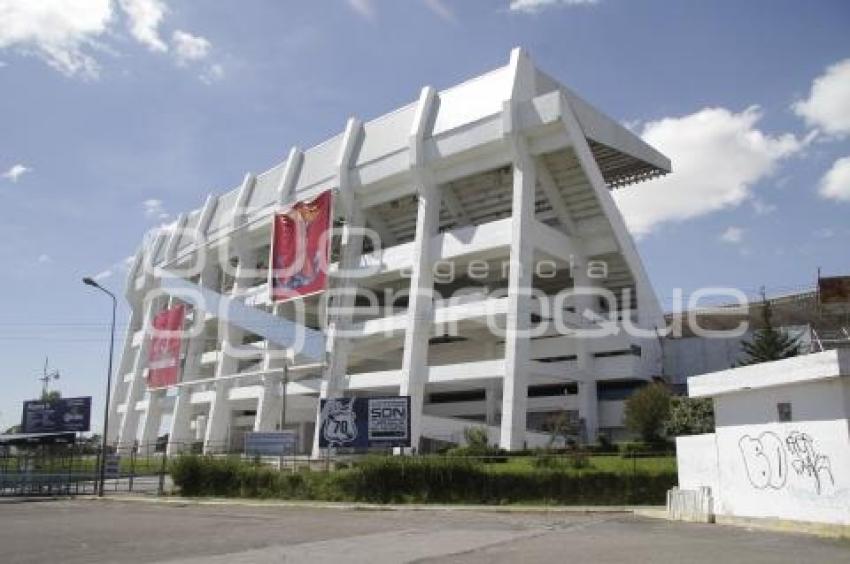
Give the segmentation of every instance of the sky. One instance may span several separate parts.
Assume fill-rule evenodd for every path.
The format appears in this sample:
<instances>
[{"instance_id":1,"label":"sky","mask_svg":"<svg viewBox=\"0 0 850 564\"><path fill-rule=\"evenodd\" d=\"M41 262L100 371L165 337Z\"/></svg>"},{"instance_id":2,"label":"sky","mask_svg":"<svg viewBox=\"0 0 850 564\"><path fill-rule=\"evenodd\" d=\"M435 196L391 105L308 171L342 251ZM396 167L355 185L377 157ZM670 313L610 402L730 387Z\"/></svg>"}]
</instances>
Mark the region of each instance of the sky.
<instances>
[{"instance_id":1,"label":"sky","mask_svg":"<svg viewBox=\"0 0 850 564\"><path fill-rule=\"evenodd\" d=\"M127 260L148 230L202 204L207 194L235 189L247 171L262 172L282 160L291 146L310 147L341 131L350 115L368 120L416 99L422 86L447 87L507 63L511 47L524 46L538 66L672 158L674 173L615 193L663 307L673 309L675 290L730 285L754 296L762 285L774 294L812 287L819 266L825 275L850 274L850 4L845 1L753 0L686 2L642 0L219 0L212 2L169 0L0 0L0 262L0 430L19 422L22 401L39 395L38 377L46 356L62 377L54 384L65 396L94 395L94 428L100 428L108 342L109 298L81 284L81 277L95 274L102 284L122 294ZM116 350L120 351L127 311L122 304Z\"/></svg>"}]
</instances>

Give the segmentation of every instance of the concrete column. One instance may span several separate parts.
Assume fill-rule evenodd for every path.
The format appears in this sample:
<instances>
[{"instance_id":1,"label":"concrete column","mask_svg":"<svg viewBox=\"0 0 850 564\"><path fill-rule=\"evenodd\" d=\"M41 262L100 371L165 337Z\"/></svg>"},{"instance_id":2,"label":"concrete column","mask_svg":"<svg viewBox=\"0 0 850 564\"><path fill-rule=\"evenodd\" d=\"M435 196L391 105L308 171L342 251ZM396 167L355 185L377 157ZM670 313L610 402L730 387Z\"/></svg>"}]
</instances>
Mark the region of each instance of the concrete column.
<instances>
[{"instance_id":1,"label":"concrete column","mask_svg":"<svg viewBox=\"0 0 850 564\"><path fill-rule=\"evenodd\" d=\"M272 431L279 428L282 404L282 397L278 391L280 384L280 378L272 375L266 375L263 379L263 390L262 394L258 400L257 410L257 414L255 418L254 431Z\"/></svg>"},{"instance_id":2,"label":"concrete column","mask_svg":"<svg viewBox=\"0 0 850 564\"><path fill-rule=\"evenodd\" d=\"M126 392L121 394L124 376L134 370L135 354L136 352L133 345L133 338L139 318L143 319L144 313L141 308L131 289L135 281L134 276L130 276L126 297L131 309L120 358L117 369L112 376L112 395L109 402L109 427L107 431L107 439L110 444L118 442L123 416L118 411L118 407L126 398ZM135 261L139 261L138 255Z\"/></svg>"},{"instance_id":3,"label":"concrete column","mask_svg":"<svg viewBox=\"0 0 850 564\"><path fill-rule=\"evenodd\" d=\"M139 415L135 408L136 403L142 399L146 392L146 383L144 375L147 364L148 347L150 342L150 328L154 314L163 302L161 298L148 300L145 310L143 325L144 334L133 363L133 378L128 387L127 393L124 401L126 408L118 433L117 441L120 446L131 446L137 438Z\"/></svg>"},{"instance_id":4,"label":"concrete column","mask_svg":"<svg viewBox=\"0 0 850 564\"><path fill-rule=\"evenodd\" d=\"M356 158L356 153L359 141L363 134L363 125L357 118L350 118L347 122L336 164L337 170L337 181L339 188L335 205L341 205L346 220L341 237L341 246L339 264L339 273L329 281L329 287L336 291L332 295L333 308L328 315L328 326L326 332L326 361L319 399L338 397L342 394L342 383L347 371L351 342L343 335L351 321L358 283L357 278L351 274L358 268L362 253L365 218L363 211L356 199L351 180L351 169ZM321 426L321 401L317 403L316 420L316 431L313 438L312 453L313 458L320 458L319 437Z\"/></svg>"},{"instance_id":5,"label":"concrete column","mask_svg":"<svg viewBox=\"0 0 850 564\"><path fill-rule=\"evenodd\" d=\"M515 450L523 448L525 442L527 407L527 395L530 341L528 336L531 310L531 293L533 278L533 231L536 176L534 164L530 157L524 140L514 133L509 138L514 148L512 212L509 283L508 288L508 308L506 316L505 355L505 370L503 390L500 447ZM513 107L506 110L513 115Z\"/></svg>"},{"instance_id":6,"label":"concrete column","mask_svg":"<svg viewBox=\"0 0 850 564\"><path fill-rule=\"evenodd\" d=\"M188 386L181 386L175 398L169 432L169 443L167 447L167 453L172 454L187 448L193 440L189 426L192 409L190 401L192 388ZM190 336L187 343L182 379L183 383L195 379L200 365L200 360L206 345L205 321L206 312L196 309L194 322L197 333ZM210 264L206 264L200 276L200 285L210 287L217 283L217 270Z\"/></svg>"},{"instance_id":7,"label":"concrete column","mask_svg":"<svg viewBox=\"0 0 850 564\"><path fill-rule=\"evenodd\" d=\"M598 409L595 364L593 355L588 346L588 338L579 336L574 339L576 344L577 366L582 378L578 383L579 417L584 422L584 431L582 440L588 443L595 443L598 433ZM598 311L598 302L592 295L577 295L574 301L577 314L582 315L583 320L587 321L587 315L591 315ZM593 288L594 281L587 276L587 264L583 261L576 265L572 273L575 289L581 289Z\"/></svg>"},{"instance_id":8,"label":"concrete column","mask_svg":"<svg viewBox=\"0 0 850 564\"><path fill-rule=\"evenodd\" d=\"M500 399L499 392L499 383L495 381L488 383L485 389L485 421L488 426L493 426L497 424L498 408Z\"/></svg>"},{"instance_id":9,"label":"concrete column","mask_svg":"<svg viewBox=\"0 0 850 564\"><path fill-rule=\"evenodd\" d=\"M428 374L428 351L433 319L433 263L437 258L433 250L433 238L438 233L441 196L439 189L433 182L429 174L425 173L416 176L422 183L419 187L418 212L413 254L413 260L402 365L400 395L411 395L411 446L418 450L421 434L421 424L425 390Z\"/></svg>"},{"instance_id":10,"label":"concrete column","mask_svg":"<svg viewBox=\"0 0 850 564\"><path fill-rule=\"evenodd\" d=\"M169 441L167 447L167 451L168 455L176 454L184 450L188 450L190 443L194 441L190 427L190 423L192 410L191 402L191 390L187 387L180 387L175 399L169 433Z\"/></svg>"},{"instance_id":11,"label":"concrete column","mask_svg":"<svg viewBox=\"0 0 850 564\"><path fill-rule=\"evenodd\" d=\"M141 427L140 445L146 453L153 450L153 446L157 438L162 416L162 401L166 395L166 390L160 389L149 392L148 405L143 417Z\"/></svg>"},{"instance_id":12,"label":"concrete column","mask_svg":"<svg viewBox=\"0 0 850 564\"><path fill-rule=\"evenodd\" d=\"M215 383L215 394L210 405L204 440L204 452L208 454L218 453L222 452L228 448L227 441L231 416L230 403L228 396L230 386L227 381L220 381Z\"/></svg>"},{"instance_id":13,"label":"concrete column","mask_svg":"<svg viewBox=\"0 0 850 564\"><path fill-rule=\"evenodd\" d=\"M355 303L356 281L353 277L344 275L331 286L336 290L326 332L327 363L324 370L320 394L320 399L340 397L343 390L343 380L347 372L351 344L350 340L341 335L349 325L351 320L351 310ZM364 218L359 208L354 208L351 216L343 229L341 254L339 263L343 271L351 272L357 265L362 254L362 229ZM319 435L321 428L321 403L317 404L316 428L313 439L312 455L315 459L321 457L319 446Z\"/></svg>"},{"instance_id":14,"label":"concrete column","mask_svg":"<svg viewBox=\"0 0 850 564\"><path fill-rule=\"evenodd\" d=\"M595 378L591 377L584 381L578 382L579 419L583 421L584 431L582 439L588 443L594 443L598 437L598 409L597 386Z\"/></svg>"},{"instance_id":15,"label":"concrete column","mask_svg":"<svg viewBox=\"0 0 850 564\"><path fill-rule=\"evenodd\" d=\"M229 380L220 380L215 382L215 398L211 401L204 442L204 452L215 452L230 447L226 444L231 417L230 401L227 396L233 381ZM216 369L216 379L236 373L238 366L238 358L233 356L234 349L239 349L245 332L240 328L221 320L220 330L223 334L222 343L222 354ZM238 262L234 277L233 294L238 295L245 287L248 280L246 270L253 270L256 265L256 251L243 249L238 249L237 254Z\"/></svg>"}]
</instances>

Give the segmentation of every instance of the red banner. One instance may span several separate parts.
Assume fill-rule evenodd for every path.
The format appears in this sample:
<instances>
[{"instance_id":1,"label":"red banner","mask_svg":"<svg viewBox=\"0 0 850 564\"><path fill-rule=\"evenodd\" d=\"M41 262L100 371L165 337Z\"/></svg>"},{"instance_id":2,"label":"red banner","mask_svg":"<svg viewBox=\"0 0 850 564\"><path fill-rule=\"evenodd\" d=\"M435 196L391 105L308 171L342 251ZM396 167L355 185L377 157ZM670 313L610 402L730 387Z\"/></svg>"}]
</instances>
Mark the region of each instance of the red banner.
<instances>
[{"instance_id":1,"label":"red banner","mask_svg":"<svg viewBox=\"0 0 850 564\"><path fill-rule=\"evenodd\" d=\"M153 330L150 343L148 363L148 388L157 388L175 385L180 381L181 371L180 358L183 336L183 326L185 315L185 305L178 305L158 313L153 320Z\"/></svg>"},{"instance_id":2,"label":"red banner","mask_svg":"<svg viewBox=\"0 0 850 564\"><path fill-rule=\"evenodd\" d=\"M331 230L332 192L329 190L322 193L310 202L299 202L286 212L275 216L272 238L271 282L270 284L272 301L277 301L306 296L323 291L327 285Z\"/></svg>"}]
</instances>

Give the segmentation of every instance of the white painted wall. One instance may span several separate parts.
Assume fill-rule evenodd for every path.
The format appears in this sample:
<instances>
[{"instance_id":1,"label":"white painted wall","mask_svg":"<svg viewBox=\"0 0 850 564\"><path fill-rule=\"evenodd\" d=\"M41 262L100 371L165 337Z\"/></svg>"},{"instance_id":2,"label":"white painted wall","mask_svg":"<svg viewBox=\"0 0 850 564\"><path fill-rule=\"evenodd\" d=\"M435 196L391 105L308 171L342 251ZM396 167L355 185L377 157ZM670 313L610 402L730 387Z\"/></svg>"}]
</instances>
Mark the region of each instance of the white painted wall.
<instances>
[{"instance_id":1,"label":"white painted wall","mask_svg":"<svg viewBox=\"0 0 850 564\"><path fill-rule=\"evenodd\" d=\"M697 490L701 487L710 487L716 508L720 506L719 470L717 452L716 437L714 433L680 437L676 438L679 488L685 490Z\"/></svg>"},{"instance_id":2,"label":"white painted wall","mask_svg":"<svg viewBox=\"0 0 850 564\"><path fill-rule=\"evenodd\" d=\"M711 388L715 406L716 434L677 438L677 453L680 488L687 490L709 485L715 498L715 512L721 515L781 519L850 525L850 401L850 374L843 375L850 351L831 351L797 358L696 377L688 380L692 396ZM790 403L791 421L779 421L778 403Z\"/></svg>"}]
</instances>

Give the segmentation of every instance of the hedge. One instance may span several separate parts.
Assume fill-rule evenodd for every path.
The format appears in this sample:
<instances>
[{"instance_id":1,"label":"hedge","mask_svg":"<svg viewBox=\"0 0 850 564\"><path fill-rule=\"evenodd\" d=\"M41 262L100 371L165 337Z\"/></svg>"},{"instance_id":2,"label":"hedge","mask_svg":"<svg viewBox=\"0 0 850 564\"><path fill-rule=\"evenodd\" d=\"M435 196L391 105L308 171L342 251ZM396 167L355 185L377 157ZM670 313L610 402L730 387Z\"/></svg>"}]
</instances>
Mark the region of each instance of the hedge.
<instances>
[{"instance_id":1,"label":"hedge","mask_svg":"<svg viewBox=\"0 0 850 564\"><path fill-rule=\"evenodd\" d=\"M220 458L186 455L172 460L170 469L173 481L183 496L206 496L268 498L296 500L349 501L381 503L433 503L503 504L514 503L605 505L644 504L664 504L667 490L676 485L676 474L671 472L624 474L568 471L562 468L541 468L534 472L489 472L486 464L472 460L437 457L401 457L367 458L347 469L330 472L301 471L294 473L253 464L234 458Z\"/></svg>"}]
</instances>

